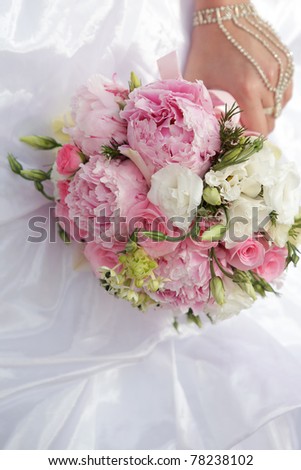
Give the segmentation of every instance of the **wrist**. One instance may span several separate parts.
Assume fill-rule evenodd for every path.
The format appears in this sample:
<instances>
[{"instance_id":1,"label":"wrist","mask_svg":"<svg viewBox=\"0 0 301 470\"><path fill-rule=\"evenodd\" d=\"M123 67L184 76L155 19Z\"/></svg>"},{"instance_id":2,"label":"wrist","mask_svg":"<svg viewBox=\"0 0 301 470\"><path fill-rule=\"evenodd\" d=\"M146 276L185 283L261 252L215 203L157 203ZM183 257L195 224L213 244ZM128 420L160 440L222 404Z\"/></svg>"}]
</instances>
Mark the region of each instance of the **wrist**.
<instances>
[{"instance_id":1,"label":"wrist","mask_svg":"<svg viewBox=\"0 0 301 470\"><path fill-rule=\"evenodd\" d=\"M245 3L250 3L250 0L195 0L195 10L205 9L210 8L215 8L223 6L240 4Z\"/></svg>"}]
</instances>

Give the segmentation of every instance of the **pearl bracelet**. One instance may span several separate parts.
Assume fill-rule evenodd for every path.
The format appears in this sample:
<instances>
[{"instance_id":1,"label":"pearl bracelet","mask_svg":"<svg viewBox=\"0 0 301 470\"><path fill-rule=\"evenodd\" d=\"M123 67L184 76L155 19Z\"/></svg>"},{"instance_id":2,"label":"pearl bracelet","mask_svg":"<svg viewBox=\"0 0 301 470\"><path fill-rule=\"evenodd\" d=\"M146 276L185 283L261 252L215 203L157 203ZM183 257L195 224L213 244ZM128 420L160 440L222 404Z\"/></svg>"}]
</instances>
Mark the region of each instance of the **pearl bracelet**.
<instances>
[{"instance_id":1,"label":"pearl bracelet","mask_svg":"<svg viewBox=\"0 0 301 470\"><path fill-rule=\"evenodd\" d=\"M194 27L216 23L225 36L242 55L251 63L258 73L267 89L273 93L275 97L275 107L266 109L266 114L271 114L276 118L281 114L283 97L286 90L293 75L294 67L292 55L288 48L284 45L270 24L260 18L254 6L250 3L243 3L239 4L199 10L194 12L193 23ZM251 35L263 45L275 59L279 67L279 76L277 85L273 86L260 65L244 47L234 38L225 25L226 21L232 21L236 26ZM285 70L280 56L279 51L283 52L287 59L287 65ZM244 23L239 22L243 17Z\"/></svg>"}]
</instances>

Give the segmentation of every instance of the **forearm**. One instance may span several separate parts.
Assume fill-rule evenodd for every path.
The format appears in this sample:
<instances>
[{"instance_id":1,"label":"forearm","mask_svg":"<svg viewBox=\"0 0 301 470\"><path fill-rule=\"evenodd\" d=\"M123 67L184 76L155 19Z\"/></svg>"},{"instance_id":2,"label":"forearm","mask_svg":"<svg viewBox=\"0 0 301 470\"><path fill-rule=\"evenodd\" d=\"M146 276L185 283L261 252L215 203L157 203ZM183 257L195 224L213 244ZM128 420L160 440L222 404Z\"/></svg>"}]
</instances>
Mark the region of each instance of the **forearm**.
<instances>
[{"instance_id":1,"label":"forearm","mask_svg":"<svg viewBox=\"0 0 301 470\"><path fill-rule=\"evenodd\" d=\"M248 0L195 0L195 8L196 10L208 8L215 8L221 6L231 5L245 3L250 3L250 1Z\"/></svg>"}]
</instances>

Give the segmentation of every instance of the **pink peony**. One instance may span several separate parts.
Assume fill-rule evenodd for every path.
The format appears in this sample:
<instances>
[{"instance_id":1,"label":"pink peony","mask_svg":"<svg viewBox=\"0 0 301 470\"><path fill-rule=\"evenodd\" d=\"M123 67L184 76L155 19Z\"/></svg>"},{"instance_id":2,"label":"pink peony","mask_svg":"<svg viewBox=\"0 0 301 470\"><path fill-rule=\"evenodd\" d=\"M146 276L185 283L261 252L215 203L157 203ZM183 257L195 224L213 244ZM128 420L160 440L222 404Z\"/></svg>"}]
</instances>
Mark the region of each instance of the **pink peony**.
<instances>
[{"instance_id":1,"label":"pink peony","mask_svg":"<svg viewBox=\"0 0 301 470\"><path fill-rule=\"evenodd\" d=\"M139 203L133 206L128 213L129 228L128 229L129 233L131 233L136 229L155 232L161 232L168 236L175 237L179 236L179 231L173 227L168 225L168 219L160 211L158 207L154 205L146 198ZM142 234L138 235L138 242L151 257L156 258L160 256L163 256L175 250L179 242L169 241L154 241L148 237L147 237Z\"/></svg>"},{"instance_id":2,"label":"pink peony","mask_svg":"<svg viewBox=\"0 0 301 470\"><path fill-rule=\"evenodd\" d=\"M209 261L208 250L202 251L198 249L194 250L189 249L186 242L182 242L173 252L157 260L159 266L156 270L156 274L167 280L164 285L164 289L154 294L150 294L155 300L163 303L170 303L172 306L180 308L183 312L187 312L190 307L196 311L202 309L203 305L209 300L209 282L211 277Z\"/></svg>"},{"instance_id":3,"label":"pink peony","mask_svg":"<svg viewBox=\"0 0 301 470\"><path fill-rule=\"evenodd\" d=\"M62 146L59 150L57 154L56 160L56 164L58 173L62 175L69 176L73 175L78 169L82 161L79 150L75 145L67 144Z\"/></svg>"},{"instance_id":4,"label":"pink peony","mask_svg":"<svg viewBox=\"0 0 301 470\"><path fill-rule=\"evenodd\" d=\"M94 272L97 277L100 277L99 269L104 266L111 269L115 267L118 263L118 257L116 253L110 250L105 250L101 245L94 242L90 242L85 245L84 254L87 259L91 265Z\"/></svg>"},{"instance_id":5,"label":"pink peony","mask_svg":"<svg viewBox=\"0 0 301 470\"><path fill-rule=\"evenodd\" d=\"M233 248L227 251L227 260L230 265L240 270L247 271L259 267L263 263L265 255L265 250L263 244L251 238L249 238L243 242L239 243Z\"/></svg>"},{"instance_id":6,"label":"pink peony","mask_svg":"<svg viewBox=\"0 0 301 470\"><path fill-rule=\"evenodd\" d=\"M274 244L265 254L264 261L255 271L268 282L272 281L281 275L285 269L286 265L287 249L286 247L280 248Z\"/></svg>"},{"instance_id":7,"label":"pink peony","mask_svg":"<svg viewBox=\"0 0 301 470\"><path fill-rule=\"evenodd\" d=\"M170 163L178 163L201 175L207 170L210 164L210 159L219 149L220 145L218 120L215 116L210 96L202 82L193 83L183 80L163 80L136 89L131 93L124 109L120 114L128 123L127 137L130 147L139 153L153 173Z\"/></svg>"},{"instance_id":8,"label":"pink peony","mask_svg":"<svg viewBox=\"0 0 301 470\"><path fill-rule=\"evenodd\" d=\"M82 86L72 100L72 117L75 123L75 126L66 130L72 138L76 145L88 156L94 155L100 152L102 145L109 144L112 137L120 144L124 142L126 138L126 122L119 116L120 106L128 95L128 90L115 81L109 81L100 75L95 75L89 79L86 86Z\"/></svg>"},{"instance_id":9,"label":"pink peony","mask_svg":"<svg viewBox=\"0 0 301 470\"><path fill-rule=\"evenodd\" d=\"M69 209L69 215L86 235L90 242L94 240L106 247L111 247L117 243L126 243L128 238L128 214L131 208L146 198L148 187L143 177L135 165L129 160L122 161L118 160L108 161L104 156L100 155L91 158L76 174L70 184L69 193L65 199Z\"/></svg>"}]
</instances>

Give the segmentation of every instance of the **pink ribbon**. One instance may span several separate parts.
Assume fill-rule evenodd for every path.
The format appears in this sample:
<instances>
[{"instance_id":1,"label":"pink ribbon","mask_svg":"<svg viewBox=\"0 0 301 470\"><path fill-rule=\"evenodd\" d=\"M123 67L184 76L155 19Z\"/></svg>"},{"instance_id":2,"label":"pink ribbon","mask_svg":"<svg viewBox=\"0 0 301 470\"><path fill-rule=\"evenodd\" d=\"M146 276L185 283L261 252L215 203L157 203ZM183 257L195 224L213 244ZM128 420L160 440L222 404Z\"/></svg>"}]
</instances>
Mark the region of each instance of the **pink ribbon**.
<instances>
[{"instance_id":1,"label":"pink ribbon","mask_svg":"<svg viewBox=\"0 0 301 470\"><path fill-rule=\"evenodd\" d=\"M174 51L158 59L157 62L158 67L161 79L163 80L172 79L183 79L180 69L179 64L178 56L176 51Z\"/></svg>"}]
</instances>

